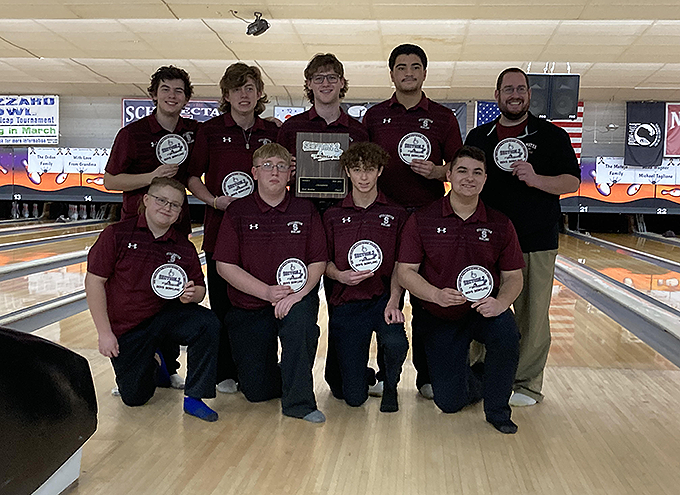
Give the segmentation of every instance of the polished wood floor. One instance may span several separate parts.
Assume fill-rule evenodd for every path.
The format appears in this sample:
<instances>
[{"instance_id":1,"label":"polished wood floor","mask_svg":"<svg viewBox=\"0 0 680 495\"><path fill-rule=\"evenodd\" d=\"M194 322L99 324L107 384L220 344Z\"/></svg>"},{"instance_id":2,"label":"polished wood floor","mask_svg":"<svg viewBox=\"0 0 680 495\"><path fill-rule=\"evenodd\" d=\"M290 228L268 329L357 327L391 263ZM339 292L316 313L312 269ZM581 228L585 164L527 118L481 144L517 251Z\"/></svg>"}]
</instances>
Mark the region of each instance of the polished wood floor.
<instances>
[{"instance_id":1,"label":"polished wood floor","mask_svg":"<svg viewBox=\"0 0 680 495\"><path fill-rule=\"evenodd\" d=\"M555 337L545 381L546 401L534 407L514 410L513 417L520 429L515 436L502 435L484 422L481 404L452 415L442 414L432 403L416 395L412 363L408 358L400 386L400 412L393 414L379 413L379 399L372 398L361 408L351 408L331 397L321 375L325 345L325 321L320 321L323 330L315 370L317 401L329 420L321 426L281 416L279 401L250 405L241 394L219 396L208 403L220 413L220 421L211 425L181 413L181 391L161 389L143 408L128 408L109 393L115 382L109 361L97 353L95 333L89 313L85 312L36 332L40 335L59 342L89 358L99 400L99 430L85 445L81 478L67 495L84 494L339 494L470 494L608 494L677 495L680 475L680 371L617 324L563 286L555 284L551 316Z\"/></svg>"}]
</instances>

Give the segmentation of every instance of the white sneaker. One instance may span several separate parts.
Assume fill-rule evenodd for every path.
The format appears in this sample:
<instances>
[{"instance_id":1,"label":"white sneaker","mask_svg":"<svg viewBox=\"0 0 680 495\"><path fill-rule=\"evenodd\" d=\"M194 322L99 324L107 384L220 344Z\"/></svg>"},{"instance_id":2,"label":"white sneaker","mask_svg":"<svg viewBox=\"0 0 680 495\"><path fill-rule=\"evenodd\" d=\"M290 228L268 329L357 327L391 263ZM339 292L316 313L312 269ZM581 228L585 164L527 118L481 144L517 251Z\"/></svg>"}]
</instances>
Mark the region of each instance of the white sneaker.
<instances>
[{"instance_id":1,"label":"white sneaker","mask_svg":"<svg viewBox=\"0 0 680 495\"><path fill-rule=\"evenodd\" d=\"M121 396L120 392L118 387L113 387L111 391L112 396L119 397Z\"/></svg>"},{"instance_id":2,"label":"white sneaker","mask_svg":"<svg viewBox=\"0 0 680 495\"><path fill-rule=\"evenodd\" d=\"M217 385L217 391L221 393L233 394L237 393L238 389L237 384L234 379L225 379Z\"/></svg>"},{"instance_id":3,"label":"white sneaker","mask_svg":"<svg viewBox=\"0 0 680 495\"><path fill-rule=\"evenodd\" d=\"M419 390L420 395L429 400L433 400L434 396L434 394L433 389L431 384L427 383L422 386Z\"/></svg>"},{"instance_id":4,"label":"white sneaker","mask_svg":"<svg viewBox=\"0 0 680 495\"><path fill-rule=\"evenodd\" d=\"M184 389L185 385L185 382L183 378L179 375L175 373L175 374L170 375L169 380L170 378L170 383L172 388L177 389Z\"/></svg>"},{"instance_id":5,"label":"white sneaker","mask_svg":"<svg viewBox=\"0 0 680 495\"><path fill-rule=\"evenodd\" d=\"M382 380L375 383L375 384L368 387L368 394L369 396L378 397L382 397L384 388L384 383Z\"/></svg>"},{"instance_id":6,"label":"white sneaker","mask_svg":"<svg viewBox=\"0 0 680 495\"><path fill-rule=\"evenodd\" d=\"M533 406L538 402L531 397L527 395L517 392L513 392L511 397L509 400L509 406L520 407Z\"/></svg>"}]
</instances>

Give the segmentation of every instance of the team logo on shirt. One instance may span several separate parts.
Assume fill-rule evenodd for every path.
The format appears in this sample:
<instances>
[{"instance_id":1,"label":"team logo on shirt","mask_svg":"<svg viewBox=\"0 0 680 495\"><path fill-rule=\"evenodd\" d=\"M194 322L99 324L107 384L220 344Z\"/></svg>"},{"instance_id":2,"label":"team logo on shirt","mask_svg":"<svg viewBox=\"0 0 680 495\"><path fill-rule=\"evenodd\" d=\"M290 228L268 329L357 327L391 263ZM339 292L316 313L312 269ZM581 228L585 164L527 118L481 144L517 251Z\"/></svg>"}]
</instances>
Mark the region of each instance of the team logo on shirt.
<instances>
[{"instance_id":1,"label":"team logo on shirt","mask_svg":"<svg viewBox=\"0 0 680 495\"><path fill-rule=\"evenodd\" d=\"M301 232L300 228L303 224L303 222L299 221L292 221L287 223L288 226L291 227L290 233L293 234L300 234Z\"/></svg>"},{"instance_id":2,"label":"team logo on shirt","mask_svg":"<svg viewBox=\"0 0 680 495\"><path fill-rule=\"evenodd\" d=\"M379 245L372 241L368 240L359 240L351 246L348 252L348 261L351 268L355 271L360 271L369 270L373 273L382 265L383 255Z\"/></svg>"},{"instance_id":3,"label":"team logo on shirt","mask_svg":"<svg viewBox=\"0 0 680 495\"><path fill-rule=\"evenodd\" d=\"M528 158L528 150L526 145L520 140L516 138L506 138L499 142L494 149L494 160L497 166L501 169L508 172L512 172L512 165L518 161L526 161Z\"/></svg>"},{"instance_id":4,"label":"team logo on shirt","mask_svg":"<svg viewBox=\"0 0 680 495\"><path fill-rule=\"evenodd\" d=\"M167 256L169 257L169 263L175 263L175 261L181 259L181 256L178 254L170 252L167 252L166 255Z\"/></svg>"},{"instance_id":5,"label":"team logo on shirt","mask_svg":"<svg viewBox=\"0 0 680 495\"><path fill-rule=\"evenodd\" d=\"M484 241L490 241L489 236L492 232L493 231L487 228L478 228L477 230L480 234L479 240Z\"/></svg>"},{"instance_id":6,"label":"team logo on shirt","mask_svg":"<svg viewBox=\"0 0 680 495\"><path fill-rule=\"evenodd\" d=\"M240 171L234 171L227 175L222 182L222 190L225 195L236 198L241 198L247 196L253 192L254 188L254 181L251 176L244 172Z\"/></svg>"},{"instance_id":7,"label":"team logo on shirt","mask_svg":"<svg viewBox=\"0 0 680 495\"><path fill-rule=\"evenodd\" d=\"M413 159L427 160L430 156L431 150L431 146L430 142L426 136L417 132L413 132L404 136L400 141L398 147L399 156L403 162L409 165Z\"/></svg>"},{"instance_id":8,"label":"team logo on shirt","mask_svg":"<svg viewBox=\"0 0 680 495\"><path fill-rule=\"evenodd\" d=\"M151 278L151 286L154 293L163 299L173 299L180 296L184 293L184 289L188 281L187 273L179 266L173 263L168 263L160 266L155 270Z\"/></svg>"},{"instance_id":9,"label":"team logo on shirt","mask_svg":"<svg viewBox=\"0 0 680 495\"><path fill-rule=\"evenodd\" d=\"M295 292L300 291L306 284L308 277L308 270L304 262L297 258L289 258L280 264L277 270L276 277L277 283L280 285L287 285Z\"/></svg>"},{"instance_id":10,"label":"team logo on shirt","mask_svg":"<svg viewBox=\"0 0 680 495\"><path fill-rule=\"evenodd\" d=\"M343 224L348 223L352 222L351 221L351 216L347 216L349 217L342 217L342 222Z\"/></svg>"},{"instance_id":11,"label":"team logo on shirt","mask_svg":"<svg viewBox=\"0 0 680 495\"><path fill-rule=\"evenodd\" d=\"M230 143L232 142L232 138L230 137L224 137L222 138L223 142L224 143L228 142Z\"/></svg>"},{"instance_id":12,"label":"team logo on shirt","mask_svg":"<svg viewBox=\"0 0 680 495\"><path fill-rule=\"evenodd\" d=\"M391 118L384 118L382 123L385 124L390 124L391 122Z\"/></svg>"},{"instance_id":13,"label":"team logo on shirt","mask_svg":"<svg viewBox=\"0 0 680 495\"><path fill-rule=\"evenodd\" d=\"M437 227L436 231L437 231L438 234L446 234L447 230L447 228L445 227Z\"/></svg>"},{"instance_id":14,"label":"team logo on shirt","mask_svg":"<svg viewBox=\"0 0 680 495\"><path fill-rule=\"evenodd\" d=\"M272 142L272 140L267 138L262 138L258 139L258 143L259 142L263 145L264 145L268 144Z\"/></svg>"},{"instance_id":15,"label":"team logo on shirt","mask_svg":"<svg viewBox=\"0 0 680 495\"><path fill-rule=\"evenodd\" d=\"M182 135L187 143L190 144L194 142L194 132L192 131L187 131Z\"/></svg>"},{"instance_id":16,"label":"team logo on shirt","mask_svg":"<svg viewBox=\"0 0 680 495\"><path fill-rule=\"evenodd\" d=\"M137 243L128 243L128 249L137 249Z\"/></svg>"},{"instance_id":17,"label":"team logo on shirt","mask_svg":"<svg viewBox=\"0 0 680 495\"><path fill-rule=\"evenodd\" d=\"M421 129L424 129L429 130L430 128L430 124L433 123L433 120L428 118L420 118L419 120L421 123Z\"/></svg>"},{"instance_id":18,"label":"team logo on shirt","mask_svg":"<svg viewBox=\"0 0 680 495\"><path fill-rule=\"evenodd\" d=\"M391 221L393 221L395 217L389 214L380 214L379 217L382 221L380 225L384 227L391 227Z\"/></svg>"},{"instance_id":19,"label":"team logo on shirt","mask_svg":"<svg viewBox=\"0 0 680 495\"><path fill-rule=\"evenodd\" d=\"M493 289L493 279L490 272L485 268L479 265L470 265L461 271L457 279L457 288L469 301L478 301L483 299L490 295Z\"/></svg>"}]
</instances>

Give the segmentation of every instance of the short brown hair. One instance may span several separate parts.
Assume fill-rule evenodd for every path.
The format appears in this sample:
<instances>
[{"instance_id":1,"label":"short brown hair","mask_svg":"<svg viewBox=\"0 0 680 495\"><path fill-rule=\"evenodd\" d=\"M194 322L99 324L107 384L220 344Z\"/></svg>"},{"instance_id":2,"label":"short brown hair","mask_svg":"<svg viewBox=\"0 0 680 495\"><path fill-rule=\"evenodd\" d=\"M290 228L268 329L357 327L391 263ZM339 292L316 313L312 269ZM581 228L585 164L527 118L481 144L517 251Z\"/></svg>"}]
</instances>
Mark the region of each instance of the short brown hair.
<instances>
[{"instance_id":1,"label":"short brown hair","mask_svg":"<svg viewBox=\"0 0 680 495\"><path fill-rule=\"evenodd\" d=\"M316 54L310 61L304 71L305 82L304 89L306 95L309 101L314 105L314 97L313 92L307 85L307 81L311 80L314 74L321 69L328 67L332 68L340 77L344 79L344 68L342 63L338 60L336 56L330 53L324 54ZM345 78L344 82L344 86L340 91L339 96L341 100L346 95L348 88L348 82Z\"/></svg>"},{"instance_id":2,"label":"short brown hair","mask_svg":"<svg viewBox=\"0 0 680 495\"><path fill-rule=\"evenodd\" d=\"M449 164L449 171L453 170L455 164L460 158L467 157L480 162L483 164L485 173L486 173L487 169L485 152L479 148L472 146L465 145L458 150L454 155L453 158Z\"/></svg>"},{"instance_id":3,"label":"short brown hair","mask_svg":"<svg viewBox=\"0 0 680 495\"><path fill-rule=\"evenodd\" d=\"M497 79L496 86L496 90L500 91L502 83L503 77L508 73L521 73L524 77L526 82L527 88L531 88L527 74L521 69L516 67L510 67L512 68L507 68L500 73Z\"/></svg>"},{"instance_id":4,"label":"short brown hair","mask_svg":"<svg viewBox=\"0 0 680 495\"><path fill-rule=\"evenodd\" d=\"M263 145L256 150L253 154L253 166L255 166L257 160L275 157L280 158L286 161L288 165L290 165L292 156L285 147L275 142L271 142Z\"/></svg>"},{"instance_id":5,"label":"short brown hair","mask_svg":"<svg viewBox=\"0 0 680 495\"><path fill-rule=\"evenodd\" d=\"M242 87L248 82L248 77L253 80L257 89L262 95L256 104L254 114L258 116L265 111L265 104L269 102L267 95L264 92L264 84L260 70L255 66L249 66L243 62L238 62L231 65L227 68L219 83L222 95L220 101L219 110L224 113L230 112L231 108L231 104L225 99L229 91Z\"/></svg>"},{"instance_id":6,"label":"short brown hair","mask_svg":"<svg viewBox=\"0 0 680 495\"><path fill-rule=\"evenodd\" d=\"M342 169L348 170L356 166L360 166L365 169L372 169L374 168L381 169L387 166L390 160L390 156L385 150L375 143L365 142L358 142L351 145L348 150L343 153L340 158L340 165Z\"/></svg>"},{"instance_id":7,"label":"short brown hair","mask_svg":"<svg viewBox=\"0 0 680 495\"><path fill-rule=\"evenodd\" d=\"M182 201L184 201L186 194L185 186L177 180L172 178L166 177L156 177L151 182L146 193L151 194L156 191L164 187L168 186L178 191L182 194ZM146 209L143 201L140 200L138 210L138 214L143 215ZM181 210L180 212L180 218L181 216Z\"/></svg>"},{"instance_id":8,"label":"short brown hair","mask_svg":"<svg viewBox=\"0 0 680 495\"><path fill-rule=\"evenodd\" d=\"M150 84L147 89L148 93L154 101L156 101L157 93L160 82L178 79L183 81L184 85L184 91L188 102L193 94L193 87L191 83L189 74L184 69L172 65L168 66L161 66L151 77Z\"/></svg>"}]
</instances>

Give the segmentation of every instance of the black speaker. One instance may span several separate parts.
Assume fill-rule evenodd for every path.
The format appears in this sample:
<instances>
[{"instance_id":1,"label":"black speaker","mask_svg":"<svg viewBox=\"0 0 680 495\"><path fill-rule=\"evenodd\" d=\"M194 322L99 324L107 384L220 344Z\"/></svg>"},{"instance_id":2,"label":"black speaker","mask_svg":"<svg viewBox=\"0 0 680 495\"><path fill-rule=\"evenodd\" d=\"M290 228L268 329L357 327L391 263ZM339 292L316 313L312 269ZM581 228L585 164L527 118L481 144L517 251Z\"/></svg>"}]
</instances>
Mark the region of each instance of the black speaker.
<instances>
[{"instance_id":1,"label":"black speaker","mask_svg":"<svg viewBox=\"0 0 680 495\"><path fill-rule=\"evenodd\" d=\"M550 94L550 74L527 74L531 91L530 111L533 115L544 119L549 118Z\"/></svg>"},{"instance_id":2,"label":"black speaker","mask_svg":"<svg viewBox=\"0 0 680 495\"><path fill-rule=\"evenodd\" d=\"M573 119L577 119L580 76L575 74L557 74L551 76L551 95L549 109L549 119L553 120L556 119L560 120Z\"/></svg>"}]
</instances>

